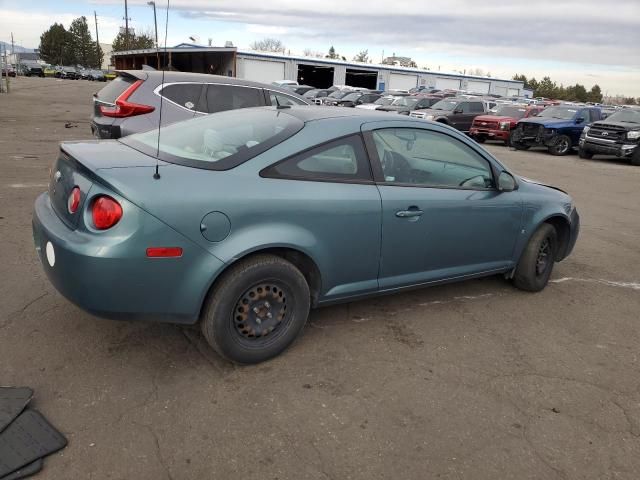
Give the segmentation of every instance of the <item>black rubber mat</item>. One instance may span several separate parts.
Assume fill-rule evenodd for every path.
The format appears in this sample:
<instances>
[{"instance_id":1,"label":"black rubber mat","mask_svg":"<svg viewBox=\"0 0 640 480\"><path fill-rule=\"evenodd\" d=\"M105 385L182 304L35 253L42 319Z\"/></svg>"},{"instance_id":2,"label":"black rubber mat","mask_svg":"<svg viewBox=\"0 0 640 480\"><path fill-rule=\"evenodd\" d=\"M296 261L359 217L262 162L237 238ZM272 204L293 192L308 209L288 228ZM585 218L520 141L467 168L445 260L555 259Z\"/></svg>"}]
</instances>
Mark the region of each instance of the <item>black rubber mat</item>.
<instances>
[{"instance_id":1,"label":"black rubber mat","mask_svg":"<svg viewBox=\"0 0 640 480\"><path fill-rule=\"evenodd\" d=\"M30 401L33 395L33 391L27 387L0 387L0 432L2 432L24 409Z\"/></svg>"},{"instance_id":2,"label":"black rubber mat","mask_svg":"<svg viewBox=\"0 0 640 480\"><path fill-rule=\"evenodd\" d=\"M25 466L38 459L53 453L65 447L67 443L66 438L60 433L38 412L34 410L26 410L13 421L0 435L0 478Z\"/></svg>"},{"instance_id":3,"label":"black rubber mat","mask_svg":"<svg viewBox=\"0 0 640 480\"><path fill-rule=\"evenodd\" d=\"M41 471L44 463L42 458L35 461L5 476L0 478L0 480L17 480L22 479L35 474Z\"/></svg>"}]
</instances>

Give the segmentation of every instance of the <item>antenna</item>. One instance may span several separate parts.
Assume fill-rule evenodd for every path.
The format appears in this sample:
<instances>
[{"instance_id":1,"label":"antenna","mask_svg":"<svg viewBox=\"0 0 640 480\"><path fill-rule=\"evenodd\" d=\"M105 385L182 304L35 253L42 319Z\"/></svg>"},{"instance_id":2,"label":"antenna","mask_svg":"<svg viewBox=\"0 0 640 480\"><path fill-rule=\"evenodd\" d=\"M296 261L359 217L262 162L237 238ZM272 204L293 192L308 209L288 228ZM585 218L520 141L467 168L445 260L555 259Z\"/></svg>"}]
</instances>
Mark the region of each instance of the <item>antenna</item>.
<instances>
[{"instance_id":1,"label":"antenna","mask_svg":"<svg viewBox=\"0 0 640 480\"><path fill-rule=\"evenodd\" d=\"M154 179L160 179L159 168L159 157L160 141L162 116L163 96L161 91L160 93L160 101L159 116L158 131L157 144L156 165L155 172L153 176ZM169 5L169 0L167 0L167 6L165 26L164 51L163 60L167 61L166 60L167 56L167 37L168 27ZM161 85L164 86L165 72L165 66L163 63L162 72L162 76ZM157 50L159 47L157 44Z\"/></svg>"}]
</instances>

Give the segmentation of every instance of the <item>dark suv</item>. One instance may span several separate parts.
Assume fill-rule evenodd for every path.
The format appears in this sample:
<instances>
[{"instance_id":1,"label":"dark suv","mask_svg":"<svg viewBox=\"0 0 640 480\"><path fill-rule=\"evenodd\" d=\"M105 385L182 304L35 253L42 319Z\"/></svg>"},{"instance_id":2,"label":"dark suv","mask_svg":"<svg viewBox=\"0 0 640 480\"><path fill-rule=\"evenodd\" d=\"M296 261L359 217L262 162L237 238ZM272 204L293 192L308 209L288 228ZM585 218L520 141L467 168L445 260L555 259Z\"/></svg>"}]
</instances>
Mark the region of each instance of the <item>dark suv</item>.
<instances>
[{"instance_id":1,"label":"dark suv","mask_svg":"<svg viewBox=\"0 0 640 480\"><path fill-rule=\"evenodd\" d=\"M454 98L446 98L432 105L430 109L420 110L416 110L410 113L411 118L412 117L439 122L447 124L463 132L469 132L474 118L485 113L485 104L482 100L478 100Z\"/></svg>"},{"instance_id":2,"label":"dark suv","mask_svg":"<svg viewBox=\"0 0 640 480\"><path fill-rule=\"evenodd\" d=\"M92 133L98 138L116 138L158 127L161 98L162 100L162 126L203 115L226 110L269 105L308 105L310 102L287 89L234 78L204 74L173 72L164 72L164 84L161 71L131 70L133 71L120 71L118 77L109 83L94 96L94 110L91 126Z\"/></svg>"},{"instance_id":3,"label":"dark suv","mask_svg":"<svg viewBox=\"0 0 640 480\"><path fill-rule=\"evenodd\" d=\"M579 154L580 158L591 159L595 153L615 156L621 158L629 158L632 165L640 166L640 109L624 109L612 114L603 121L596 122L584 128L579 143Z\"/></svg>"}]
</instances>

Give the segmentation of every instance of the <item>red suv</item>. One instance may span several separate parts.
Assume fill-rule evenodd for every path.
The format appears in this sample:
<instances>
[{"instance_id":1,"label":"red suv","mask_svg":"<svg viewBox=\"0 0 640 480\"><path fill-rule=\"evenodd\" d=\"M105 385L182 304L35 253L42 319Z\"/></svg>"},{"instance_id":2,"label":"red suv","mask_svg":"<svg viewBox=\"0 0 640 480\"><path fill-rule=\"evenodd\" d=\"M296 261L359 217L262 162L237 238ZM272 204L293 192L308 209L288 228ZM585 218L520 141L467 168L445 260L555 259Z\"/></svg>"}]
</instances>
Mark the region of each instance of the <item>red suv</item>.
<instances>
[{"instance_id":1,"label":"red suv","mask_svg":"<svg viewBox=\"0 0 640 480\"><path fill-rule=\"evenodd\" d=\"M522 106L507 104L497 105L496 110L488 114L475 117L471 127L469 133L478 143L483 143L487 140L501 140L508 146L511 130L515 128L519 119L535 116L545 108L541 106Z\"/></svg>"}]
</instances>

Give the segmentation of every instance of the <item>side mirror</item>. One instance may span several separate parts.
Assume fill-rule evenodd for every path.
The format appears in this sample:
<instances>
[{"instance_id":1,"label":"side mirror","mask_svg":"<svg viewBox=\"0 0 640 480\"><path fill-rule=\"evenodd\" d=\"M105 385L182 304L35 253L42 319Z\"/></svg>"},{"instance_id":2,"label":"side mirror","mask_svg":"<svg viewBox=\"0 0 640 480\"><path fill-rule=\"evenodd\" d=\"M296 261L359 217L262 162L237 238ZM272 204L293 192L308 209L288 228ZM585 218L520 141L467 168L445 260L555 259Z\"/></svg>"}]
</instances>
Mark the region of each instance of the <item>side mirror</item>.
<instances>
[{"instance_id":1,"label":"side mirror","mask_svg":"<svg viewBox=\"0 0 640 480\"><path fill-rule=\"evenodd\" d=\"M463 112L462 108L457 108L452 112L455 114L459 114L463 113Z\"/></svg>"},{"instance_id":2,"label":"side mirror","mask_svg":"<svg viewBox=\"0 0 640 480\"><path fill-rule=\"evenodd\" d=\"M498 178L498 190L502 192L509 192L513 191L517 189L517 183L514 177L510 173L506 171L502 171Z\"/></svg>"},{"instance_id":3,"label":"side mirror","mask_svg":"<svg viewBox=\"0 0 640 480\"><path fill-rule=\"evenodd\" d=\"M585 121L584 117L577 117L575 121L576 124L579 124L584 122Z\"/></svg>"}]
</instances>

